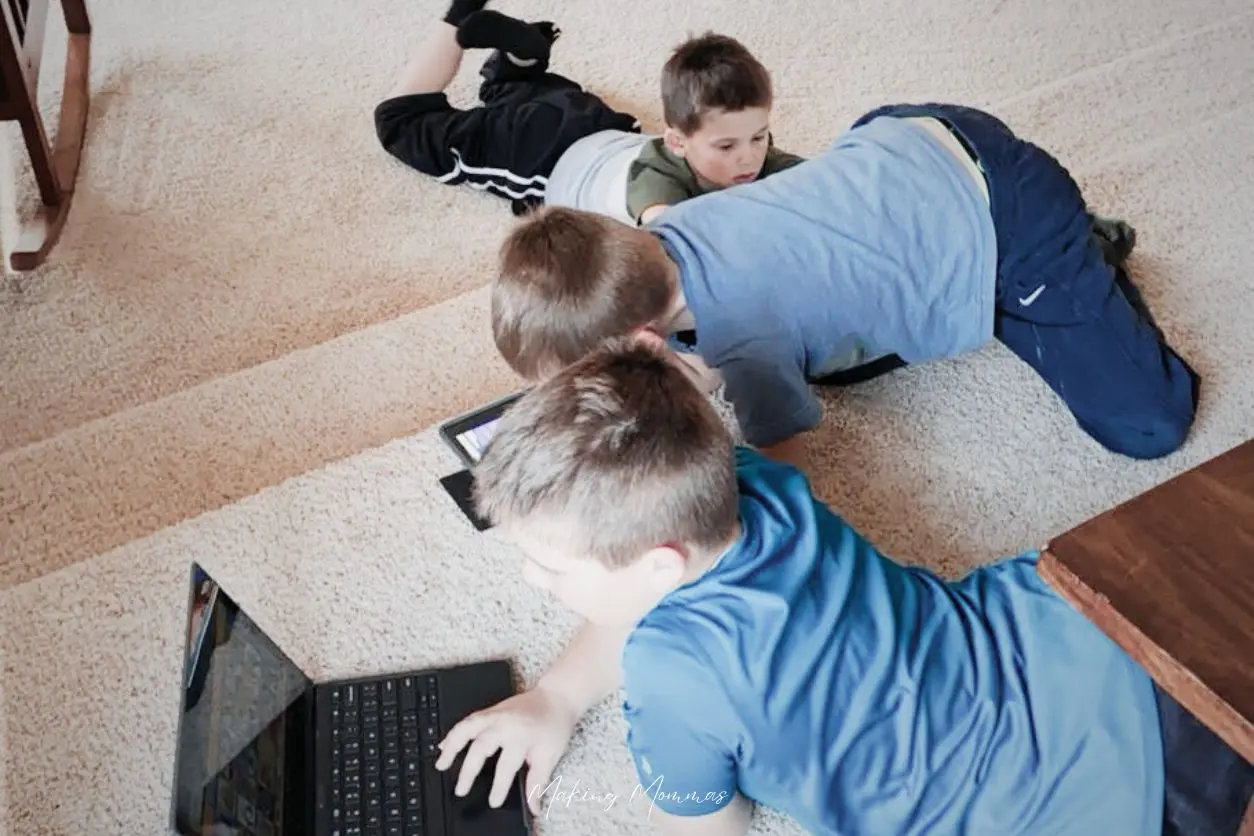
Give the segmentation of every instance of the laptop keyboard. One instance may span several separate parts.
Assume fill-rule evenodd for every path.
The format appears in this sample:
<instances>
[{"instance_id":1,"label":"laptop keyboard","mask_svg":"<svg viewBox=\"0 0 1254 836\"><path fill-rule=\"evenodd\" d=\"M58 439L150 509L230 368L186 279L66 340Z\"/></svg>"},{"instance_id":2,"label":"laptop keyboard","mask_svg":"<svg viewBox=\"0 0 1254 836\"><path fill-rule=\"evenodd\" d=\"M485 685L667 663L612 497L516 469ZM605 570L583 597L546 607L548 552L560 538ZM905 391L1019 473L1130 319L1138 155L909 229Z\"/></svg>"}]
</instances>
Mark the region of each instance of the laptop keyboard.
<instances>
[{"instance_id":1,"label":"laptop keyboard","mask_svg":"<svg viewBox=\"0 0 1254 836\"><path fill-rule=\"evenodd\" d=\"M445 836L443 775L434 768L440 737L439 709L435 676L424 675L337 686L331 690L331 836Z\"/></svg>"}]
</instances>

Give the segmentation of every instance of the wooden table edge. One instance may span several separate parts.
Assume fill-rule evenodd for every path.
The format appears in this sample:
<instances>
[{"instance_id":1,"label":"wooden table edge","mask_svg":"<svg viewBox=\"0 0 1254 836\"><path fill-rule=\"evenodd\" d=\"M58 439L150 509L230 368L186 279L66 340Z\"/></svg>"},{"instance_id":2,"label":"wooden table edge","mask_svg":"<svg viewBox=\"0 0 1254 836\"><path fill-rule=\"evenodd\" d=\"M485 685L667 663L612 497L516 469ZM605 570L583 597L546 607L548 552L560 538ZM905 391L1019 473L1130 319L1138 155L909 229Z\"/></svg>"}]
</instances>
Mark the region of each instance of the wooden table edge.
<instances>
[{"instance_id":1,"label":"wooden table edge","mask_svg":"<svg viewBox=\"0 0 1254 836\"><path fill-rule=\"evenodd\" d=\"M1236 710L1113 607L1107 597L1096 592L1087 585L1046 548L1042 551L1037 564L1037 573L1066 600L1140 664L1157 684L1248 761L1254 764L1254 721L1243 717Z\"/></svg>"}]
</instances>

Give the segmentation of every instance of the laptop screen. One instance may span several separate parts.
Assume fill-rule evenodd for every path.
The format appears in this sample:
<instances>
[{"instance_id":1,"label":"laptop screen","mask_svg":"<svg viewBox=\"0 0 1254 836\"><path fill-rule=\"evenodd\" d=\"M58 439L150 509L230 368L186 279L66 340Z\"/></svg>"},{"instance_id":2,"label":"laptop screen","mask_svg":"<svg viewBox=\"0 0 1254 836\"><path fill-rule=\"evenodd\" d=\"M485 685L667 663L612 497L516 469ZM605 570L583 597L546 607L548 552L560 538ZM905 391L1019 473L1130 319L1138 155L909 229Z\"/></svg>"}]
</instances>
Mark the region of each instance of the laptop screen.
<instances>
[{"instance_id":1,"label":"laptop screen","mask_svg":"<svg viewBox=\"0 0 1254 836\"><path fill-rule=\"evenodd\" d=\"M187 836L285 836L303 830L304 822L292 821L292 809L307 808L308 799L296 797L309 790L305 770L310 681L198 565L193 567L188 611L186 661L182 683L182 710L177 746L173 812L175 832Z\"/></svg>"}]
</instances>

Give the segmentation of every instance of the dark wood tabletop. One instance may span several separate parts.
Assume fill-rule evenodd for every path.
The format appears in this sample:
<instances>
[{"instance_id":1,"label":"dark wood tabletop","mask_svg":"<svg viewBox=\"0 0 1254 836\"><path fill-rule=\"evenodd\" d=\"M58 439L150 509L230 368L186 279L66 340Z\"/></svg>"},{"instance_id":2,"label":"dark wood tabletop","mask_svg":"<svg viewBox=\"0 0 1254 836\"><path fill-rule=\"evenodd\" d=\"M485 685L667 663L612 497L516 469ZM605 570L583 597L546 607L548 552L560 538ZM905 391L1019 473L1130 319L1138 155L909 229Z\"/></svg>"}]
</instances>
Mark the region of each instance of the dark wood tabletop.
<instances>
[{"instance_id":1,"label":"dark wood tabletop","mask_svg":"<svg viewBox=\"0 0 1254 836\"><path fill-rule=\"evenodd\" d=\"M1254 763L1254 443L1253 439L1094 518L1050 542L1037 568L1048 582L1147 669L1159 685L1246 758Z\"/></svg>"}]
</instances>

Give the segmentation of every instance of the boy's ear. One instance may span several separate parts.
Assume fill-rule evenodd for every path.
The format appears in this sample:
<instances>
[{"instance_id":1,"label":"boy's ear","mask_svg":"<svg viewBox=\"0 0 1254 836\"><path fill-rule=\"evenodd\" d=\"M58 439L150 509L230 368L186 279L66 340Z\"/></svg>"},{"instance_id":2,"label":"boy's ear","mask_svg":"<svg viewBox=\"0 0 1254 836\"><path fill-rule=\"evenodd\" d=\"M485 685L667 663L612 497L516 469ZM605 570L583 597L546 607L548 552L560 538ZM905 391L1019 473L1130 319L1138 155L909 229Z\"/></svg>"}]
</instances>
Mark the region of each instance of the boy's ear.
<instances>
[{"instance_id":1,"label":"boy's ear","mask_svg":"<svg viewBox=\"0 0 1254 836\"><path fill-rule=\"evenodd\" d=\"M666 348L666 341L663 335L653 328L646 326L636 330L631 336L639 343L657 352Z\"/></svg>"},{"instance_id":2,"label":"boy's ear","mask_svg":"<svg viewBox=\"0 0 1254 836\"><path fill-rule=\"evenodd\" d=\"M672 545L662 545L650 550L644 557L651 575L666 586L678 585L686 573L687 567L687 554L682 548Z\"/></svg>"},{"instance_id":3,"label":"boy's ear","mask_svg":"<svg viewBox=\"0 0 1254 836\"><path fill-rule=\"evenodd\" d=\"M684 155L685 136L682 132L675 128L668 126L663 133L663 140L667 148L676 156L683 157Z\"/></svg>"}]
</instances>

